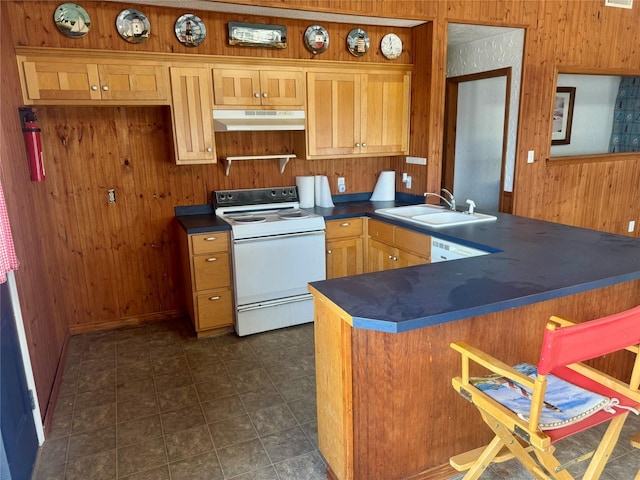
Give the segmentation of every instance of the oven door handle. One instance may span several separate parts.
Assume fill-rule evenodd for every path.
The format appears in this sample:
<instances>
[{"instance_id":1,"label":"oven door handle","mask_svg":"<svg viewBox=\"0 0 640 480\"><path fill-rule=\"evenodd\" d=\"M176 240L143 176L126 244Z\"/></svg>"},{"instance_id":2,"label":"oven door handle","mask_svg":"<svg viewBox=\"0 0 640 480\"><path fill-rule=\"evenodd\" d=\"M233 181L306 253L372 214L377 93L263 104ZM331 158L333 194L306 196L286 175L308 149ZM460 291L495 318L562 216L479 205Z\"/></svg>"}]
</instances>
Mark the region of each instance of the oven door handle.
<instances>
[{"instance_id":1,"label":"oven door handle","mask_svg":"<svg viewBox=\"0 0 640 480\"><path fill-rule=\"evenodd\" d=\"M258 237L243 239L234 239L234 244L240 244L253 243L268 240L283 238L303 237L310 236L320 235L325 236L325 232L323 229L319 231L305 232L286 234L275 235Z\"/></svg>"},{"instance_id":2,"label":"oven door handle","mask_svg":"<svg viewBox=\"0 0 640 480\"><path fill-rule=\"evenodd\" d=\"M309 293L301 295L273 300L263 301L237 307L238 312L243 312L281 305L311 300L313 299L313 295Z\"/></svg>"}]
</instances>

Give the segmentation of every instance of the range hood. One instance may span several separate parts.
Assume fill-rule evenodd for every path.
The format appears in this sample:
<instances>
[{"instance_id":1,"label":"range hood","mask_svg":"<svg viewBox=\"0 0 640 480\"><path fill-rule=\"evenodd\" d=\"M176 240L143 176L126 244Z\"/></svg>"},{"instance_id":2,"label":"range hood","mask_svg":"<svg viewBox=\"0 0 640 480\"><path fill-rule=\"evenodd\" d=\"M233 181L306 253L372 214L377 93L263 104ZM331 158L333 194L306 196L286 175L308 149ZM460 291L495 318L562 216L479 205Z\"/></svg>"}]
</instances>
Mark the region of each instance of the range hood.
<instances>
[{"instance_id":1,"label":"range hood","mask_svg":"<svg viewBox=\"0 0 640 480\"><path fill-rule=\"evenodd\" d=\"M305 130L305 110L213 110L214 130L215 132L233 131Z\"/></svg>"}]
</instances>

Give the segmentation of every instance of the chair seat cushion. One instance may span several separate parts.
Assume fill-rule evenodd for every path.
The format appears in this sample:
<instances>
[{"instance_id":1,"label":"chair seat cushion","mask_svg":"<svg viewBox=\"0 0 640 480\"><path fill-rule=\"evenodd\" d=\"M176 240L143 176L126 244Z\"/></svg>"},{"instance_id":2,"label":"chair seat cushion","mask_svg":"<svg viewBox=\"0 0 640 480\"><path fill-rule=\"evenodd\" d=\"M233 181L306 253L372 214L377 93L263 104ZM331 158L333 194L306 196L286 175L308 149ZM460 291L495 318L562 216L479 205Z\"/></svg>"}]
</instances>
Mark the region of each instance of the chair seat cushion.
<instances>
[{"instance_id":1,"label":"chair seat cushion","mask_svg":"<svg viewBox=\"0 0 640 480\"><path fill-rule=\"evenodd\" d=\"M579 374L570 369L563 367L555 370L547 376L547 388L541 415L539 427L550 437L553 442L577 432L606 421L619 414L626 413L625 409L611 409L618 401L623 405L636 407L633 401ZM531 406L531 391L523 386L504 377L495 375L487 377L476 377L470 380L479 389L499 403L508 408L526 421L529 417ZM529 364L519 364L513 368L532 378L537 377L537 368Z\"/></svg>"}]
</instances>

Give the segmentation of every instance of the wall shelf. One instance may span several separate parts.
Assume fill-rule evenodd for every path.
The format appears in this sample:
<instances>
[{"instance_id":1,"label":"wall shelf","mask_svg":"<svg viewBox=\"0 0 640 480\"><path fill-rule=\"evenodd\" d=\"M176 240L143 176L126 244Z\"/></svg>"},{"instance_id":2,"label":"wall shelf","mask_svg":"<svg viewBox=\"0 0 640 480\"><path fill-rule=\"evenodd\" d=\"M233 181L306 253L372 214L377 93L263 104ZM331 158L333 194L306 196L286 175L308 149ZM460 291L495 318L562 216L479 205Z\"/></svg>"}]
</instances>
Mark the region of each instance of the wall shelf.
<instances>
[{"instance_id":1,"label":"wall shelf","mask_svg":"<svg viewBox=\"0 0 640 480\"><path fill-rule=\"evenodd\" d=\"M251 160L262 160L279 159L280 163L280 174L284 173L285 168L290 159L298 157L294 154L281 154L277 155L262 155L240 156L232 156L225 158L226 166L226 176L228 176L232 162L236 161Z\"/></svg>"}]
</instances>

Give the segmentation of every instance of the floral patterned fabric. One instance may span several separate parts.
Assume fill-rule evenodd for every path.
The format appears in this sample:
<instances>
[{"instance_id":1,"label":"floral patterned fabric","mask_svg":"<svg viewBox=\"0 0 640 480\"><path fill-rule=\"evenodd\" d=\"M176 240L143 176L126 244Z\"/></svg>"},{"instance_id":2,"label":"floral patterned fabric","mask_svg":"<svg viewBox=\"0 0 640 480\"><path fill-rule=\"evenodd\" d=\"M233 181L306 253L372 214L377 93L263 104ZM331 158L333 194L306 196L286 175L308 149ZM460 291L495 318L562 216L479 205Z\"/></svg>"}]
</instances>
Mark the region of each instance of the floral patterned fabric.
<instances>
[{"instance_id":1,"label":"floral patterned fabric","mask_svg":"<svg viewBox=\"0 0 640 480\"><path fill-rule=\"evenodd\" d=\"M615 106L612 133L610 143L610 153L631 152L636 152L640 151L640 77L622 77L619 88Z\"/></svg>"},{"instance_id":2,"label":"floral patterned fabric","mask_svg":"<svg viewBox=\"0 0 640 480\"><path fill-rule=\"evenodd\" d=\"M0 184L0 283L4 283L6 280L6 275L9 271L17 269L19 264L15 251L8 218L2 185Z\"/></svg>"}]
</instances>

